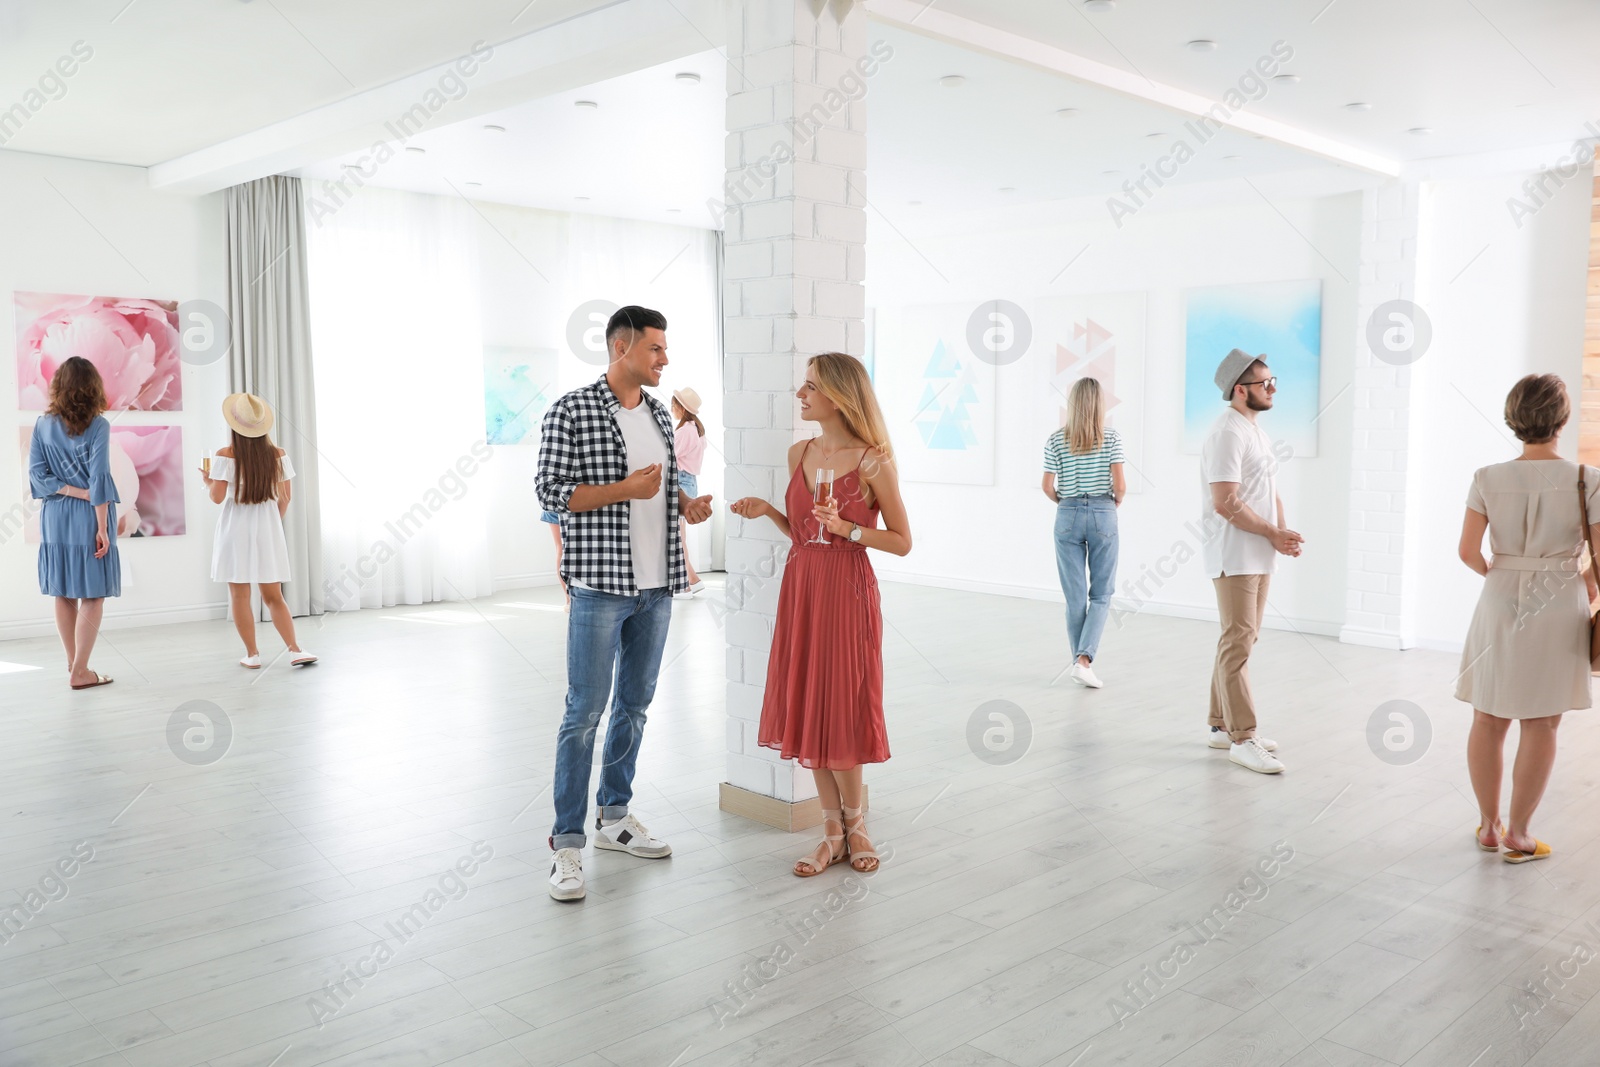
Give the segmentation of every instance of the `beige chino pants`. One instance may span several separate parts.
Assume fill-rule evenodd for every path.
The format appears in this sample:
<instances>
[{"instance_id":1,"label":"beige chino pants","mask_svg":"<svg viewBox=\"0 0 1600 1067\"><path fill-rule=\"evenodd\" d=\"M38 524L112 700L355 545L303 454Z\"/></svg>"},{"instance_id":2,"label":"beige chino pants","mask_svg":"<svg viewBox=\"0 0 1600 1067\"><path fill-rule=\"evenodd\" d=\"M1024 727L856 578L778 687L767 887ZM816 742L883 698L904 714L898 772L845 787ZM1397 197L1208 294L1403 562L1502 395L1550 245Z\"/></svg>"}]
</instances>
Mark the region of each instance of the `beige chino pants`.
<instances>
[{"instance_id":1,"label":"beige chino pants","mask_svg":"<svg viewBox=\"0 0 1600 1067\"><path fill-rule=\"evenodd\" d=\"M1237 742L1253 736L1257 725L1254 702L1249 683L1248 666L1249 655L1258 637L1265 608L1271 575L1262 574L1224 575L1213 580L1218 602L1221 628L1211 687L1209 725L1227 731L1231 740Z\"/></svg>"}]
</instances>

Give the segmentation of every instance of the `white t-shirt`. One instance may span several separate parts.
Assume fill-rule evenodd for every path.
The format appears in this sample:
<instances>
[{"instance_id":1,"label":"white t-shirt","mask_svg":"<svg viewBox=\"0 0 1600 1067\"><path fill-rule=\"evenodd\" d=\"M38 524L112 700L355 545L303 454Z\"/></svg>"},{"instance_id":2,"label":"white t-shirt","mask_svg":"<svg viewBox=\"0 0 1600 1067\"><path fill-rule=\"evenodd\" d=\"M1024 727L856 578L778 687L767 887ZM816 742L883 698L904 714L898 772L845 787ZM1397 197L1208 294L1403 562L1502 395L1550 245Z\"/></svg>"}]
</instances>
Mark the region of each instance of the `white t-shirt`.
<instances>
[{"instance_id":1,"label":"white t-shirt","mask_svg":"<svg viewBox=\"0 0 1600 1067\"><path fill-rule=\"evenodd\" d=\"M1211 484L1217 482L1238 482L1240 500L1264 520L1277 522L1275 474L1278 466L1269 438L1257 423L1243 416L1230 406L1212 427L1205 440L1201 456L1202 528L1207 531L1202 547L1208 576L1275 573L1277 554L1268 537L1243 531L1222 519L1213 506Z\"/></svg>"},{"instance_id":2,"label":"white t-shirt","mask_svg":"<svg viewBox=\"0 0 1600 1067\"><path fill-rule=\"evenodd\" d=\"M668 507L665 486L649 499L630 500L630 539L635 585L641 590L665 587L669 584L667 528ZM651 408L642 398L634 408L619 407L616 418L624 440L628 473L660 463L664 482L669 455L666 444Z\"/></svg>"}]
</instances>

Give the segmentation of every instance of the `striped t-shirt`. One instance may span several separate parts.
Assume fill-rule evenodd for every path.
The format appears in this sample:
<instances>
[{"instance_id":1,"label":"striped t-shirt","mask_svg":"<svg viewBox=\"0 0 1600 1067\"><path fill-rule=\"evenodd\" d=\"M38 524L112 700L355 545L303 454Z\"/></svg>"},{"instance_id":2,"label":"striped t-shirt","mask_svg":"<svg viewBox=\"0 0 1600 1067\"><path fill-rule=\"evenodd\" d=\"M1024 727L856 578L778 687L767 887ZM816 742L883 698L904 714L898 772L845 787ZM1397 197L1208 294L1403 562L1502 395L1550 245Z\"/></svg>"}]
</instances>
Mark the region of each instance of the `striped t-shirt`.
<instances>
[{"instance_id":1,"label":"striped t-shirt","mask_svg":"<svg viewBox=\"0 0 1600 1067\"><path fill-rule=\"evenodd\" d=\"M1113 495L1111 465L1125 462L1122 441L1117 430L1109 426L1105 428L1100 447L1087 453L1072 454L1067 447L1064 429L1057 429L1047 440L1044 456L1044 470L1056 475L1055 490L1059 498Z\"/></svg>"}]
</instances>

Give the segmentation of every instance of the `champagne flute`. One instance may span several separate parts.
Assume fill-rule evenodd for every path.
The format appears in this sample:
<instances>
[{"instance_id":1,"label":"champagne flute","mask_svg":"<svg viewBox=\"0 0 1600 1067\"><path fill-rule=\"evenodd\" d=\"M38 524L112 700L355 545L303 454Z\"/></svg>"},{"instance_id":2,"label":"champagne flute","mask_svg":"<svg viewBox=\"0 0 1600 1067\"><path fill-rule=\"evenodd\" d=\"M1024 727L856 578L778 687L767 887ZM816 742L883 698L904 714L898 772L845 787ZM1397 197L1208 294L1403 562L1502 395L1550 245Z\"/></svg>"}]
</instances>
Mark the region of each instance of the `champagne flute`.
<instances>
[{"instance_id":1,"label":"champagne flute","mask_svg":"<svg viewBox=\"0 0 1600 1067\"><path fill-rule=\"evenodd\" d=\"M814 492L814 502L819 506L824 504L832 497L834 482L834 471L831 469L817 468ZM824 534L823 525L819 519L816 535L808 543L828 545L831 543Z\"/></svg>"}]
</instances>

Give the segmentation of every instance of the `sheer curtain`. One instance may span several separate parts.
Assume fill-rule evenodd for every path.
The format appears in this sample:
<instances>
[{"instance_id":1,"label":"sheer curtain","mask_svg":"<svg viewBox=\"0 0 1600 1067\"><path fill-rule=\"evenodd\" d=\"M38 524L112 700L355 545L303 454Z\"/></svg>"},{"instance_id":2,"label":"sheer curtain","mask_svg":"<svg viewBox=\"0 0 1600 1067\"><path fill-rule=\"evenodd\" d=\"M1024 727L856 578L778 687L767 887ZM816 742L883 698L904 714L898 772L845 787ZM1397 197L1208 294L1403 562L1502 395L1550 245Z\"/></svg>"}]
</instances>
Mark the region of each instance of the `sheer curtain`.
<instances>
[{"instance_id":1,"label":"sheer curtain","mask_svg":"<svg viewBox=\"0 0 1600 1067\"><path fill-rule=\"evenodd\" d=\"M484 443L483 372L476 238L472 209L460 200L368 187L331 214L307 219L312 329L316 344L317 437L322 491L323 595L329 611L476 598L492 592L488 546L489 486L474 480L491 453Z\"/></svg>"}]
</instances>

